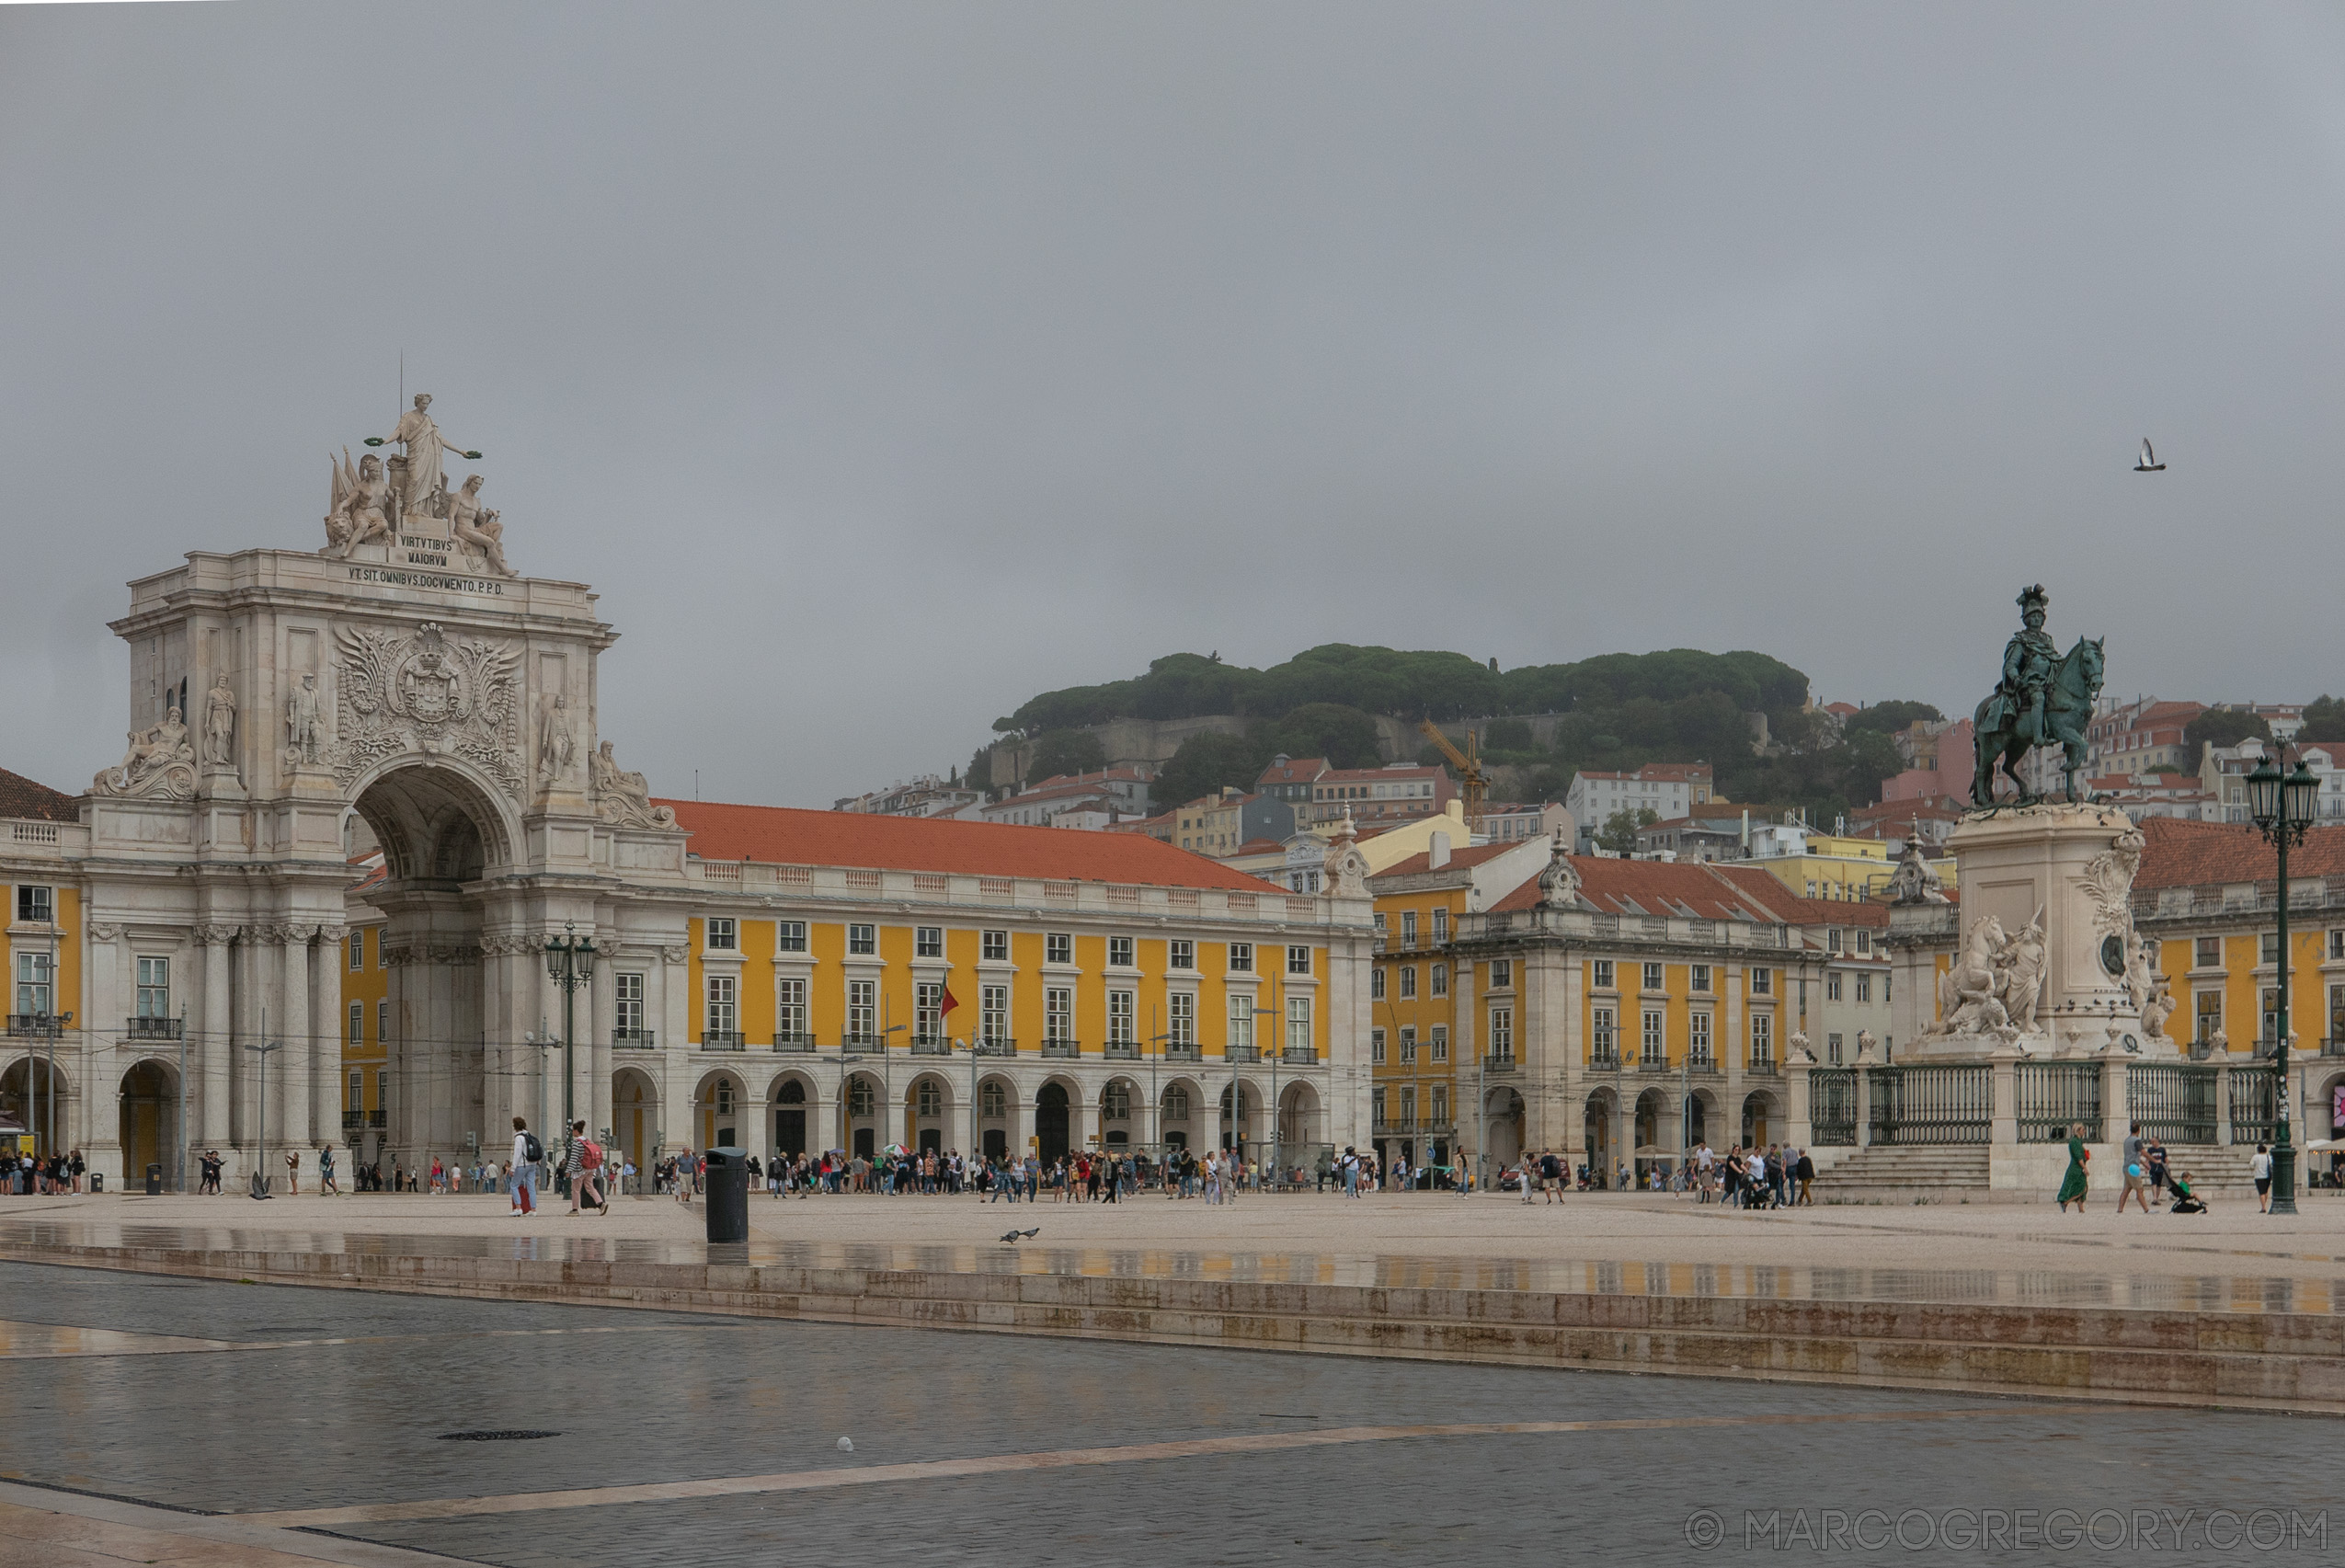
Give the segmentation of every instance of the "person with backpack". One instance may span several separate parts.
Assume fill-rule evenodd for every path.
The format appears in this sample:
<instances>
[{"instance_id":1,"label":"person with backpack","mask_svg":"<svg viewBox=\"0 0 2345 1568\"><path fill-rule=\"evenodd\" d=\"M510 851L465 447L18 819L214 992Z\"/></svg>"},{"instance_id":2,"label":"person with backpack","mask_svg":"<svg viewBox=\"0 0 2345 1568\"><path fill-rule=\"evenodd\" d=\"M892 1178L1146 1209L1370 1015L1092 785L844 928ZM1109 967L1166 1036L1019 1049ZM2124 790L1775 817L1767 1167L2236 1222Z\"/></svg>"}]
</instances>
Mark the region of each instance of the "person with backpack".
<instances>
[{"instance_id":1,"label":"person with backpack","mask_svg":"<svg viewBox=\"0 0 2345 1568\"><path fill-rule=\"evenodd\" d=\"M563 1170L570 1187L570 1214L579 1213L581 1201L607 1215L607 1197L601 1191L601 1169L604 1162L601 1148L587 1137L587 1124L583 1119L571 1122L563 1150Z\"/></svg>"},{"instance_id":2,"label":"person with backpack","mask_svg":"<svg viewBox=\"0 0 2345 1568\"><path fill-rule=\"evenodd\" d=\"M511 1215L518 1218L532 1214L535 1209L534 1196L539 1162L543 1157L543 1149L538 1139L528 1131L525 1118L516 1116L512 1120L514 1134L511 1157L513 1165Z\"/></svg>"}]
</instances>

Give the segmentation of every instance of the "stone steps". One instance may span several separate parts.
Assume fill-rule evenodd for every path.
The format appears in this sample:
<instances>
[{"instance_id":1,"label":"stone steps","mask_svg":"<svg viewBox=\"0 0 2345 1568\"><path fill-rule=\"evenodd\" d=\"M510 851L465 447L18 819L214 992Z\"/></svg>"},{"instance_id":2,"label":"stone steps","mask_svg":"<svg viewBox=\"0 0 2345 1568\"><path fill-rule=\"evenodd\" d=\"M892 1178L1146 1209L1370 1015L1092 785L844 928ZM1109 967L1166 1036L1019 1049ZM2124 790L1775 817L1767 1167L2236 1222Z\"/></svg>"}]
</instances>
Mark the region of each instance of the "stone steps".
<instances>
[{"instance_id":1,"label":"stone steps","mask_svg":"<svg viewBox=\"0 0 2345 1568\"><path fill-rule=\"evenodd\" d=\"M1873 1146L1858 1149L1820 1173L1811 1191L1819 1201L1844 1199L1903 1202L1937 1197L1985 1196L1990 1185L1988 1145Z\"/></svg>"}]
</instances>

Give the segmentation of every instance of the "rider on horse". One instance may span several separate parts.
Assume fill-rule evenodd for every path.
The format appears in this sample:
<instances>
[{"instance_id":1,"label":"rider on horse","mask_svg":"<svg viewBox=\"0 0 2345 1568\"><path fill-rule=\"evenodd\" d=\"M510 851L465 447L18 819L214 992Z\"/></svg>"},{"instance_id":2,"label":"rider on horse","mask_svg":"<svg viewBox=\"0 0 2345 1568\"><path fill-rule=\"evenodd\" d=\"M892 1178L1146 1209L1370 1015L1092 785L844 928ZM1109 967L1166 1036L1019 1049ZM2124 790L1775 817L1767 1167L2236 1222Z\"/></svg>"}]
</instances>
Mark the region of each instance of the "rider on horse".
<instances>
[{"instance_id":1,"label":"rider on horse","mask_svg":"<svg viewBox=\"0 0 2345 1568\"><path fill-rule=\"evenodd\" d=\"M2061 658L2053 638L2043 630L2049 598L2041 583L2025 589L2016 600L2023 613L2024 628L2010 638L2004 655L2001 681L1990 698L1983 727L1999 730L2008 727L2035 745L2049 740L2044 727L2044 693Z\"/></svg>"}]
</instances>

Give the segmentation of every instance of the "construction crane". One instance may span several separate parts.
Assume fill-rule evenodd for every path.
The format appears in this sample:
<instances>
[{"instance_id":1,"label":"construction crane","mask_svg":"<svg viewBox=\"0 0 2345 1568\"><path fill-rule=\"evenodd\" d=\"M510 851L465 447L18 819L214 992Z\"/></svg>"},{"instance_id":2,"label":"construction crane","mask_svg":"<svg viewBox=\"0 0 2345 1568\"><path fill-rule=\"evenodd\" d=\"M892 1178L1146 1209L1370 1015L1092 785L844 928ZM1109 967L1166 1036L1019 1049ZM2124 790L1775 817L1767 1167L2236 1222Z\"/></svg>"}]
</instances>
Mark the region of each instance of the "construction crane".
<instances>
[{"instance_id":1,"label":"construction crane","mask_svg":"<svg viewBox=\"0 0 2345 1568\"><path fill-rule=\"evenodd\" d=\"M1487 778L1480 760L1476 737L1471 729L1466 731L1465 750L1462 753L1427 716L1420 725L1420 730L1435 743L1458 773L1461 779L1464 812L1470 830L1477 836L1484 832Z\"/></svg>"}]
</instances>

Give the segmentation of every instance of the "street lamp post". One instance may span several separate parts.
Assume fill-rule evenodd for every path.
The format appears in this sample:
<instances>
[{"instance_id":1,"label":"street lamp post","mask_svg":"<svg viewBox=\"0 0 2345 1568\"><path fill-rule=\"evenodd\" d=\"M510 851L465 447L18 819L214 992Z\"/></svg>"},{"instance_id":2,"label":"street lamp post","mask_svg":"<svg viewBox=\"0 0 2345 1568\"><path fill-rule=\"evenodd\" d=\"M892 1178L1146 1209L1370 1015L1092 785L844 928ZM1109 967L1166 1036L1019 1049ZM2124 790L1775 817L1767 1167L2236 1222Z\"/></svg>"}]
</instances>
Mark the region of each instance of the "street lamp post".
<instances>
[{"instance_id":1,"label":"street lamp post","mask_svg":"<svg viewBox=\"0 0 2345 1568\"><path fill-rule=\"evenodd\" d=\"M268 1041L268 1008L261 1008L261 1041L245 1047L258 1057L258 1078L257 1087L257 1155L250 1184L250 1196L256 1199L266 1199L271 1196L266 1133L267 1103L266 1069L268 1056L281 1047L281 1042Z\"/></svg>"},{"instance_id":2,"label":"street lamp post","mask_svg":"<svg viewBox=\"0 0 2345 1568\"><path fill-rule=\"evenodd\" d=\"M2267 758L2246 779L2251 818L2265 839L2275 846L2277 861L2277 1000L2274 1048L2276 1124L2271 1152L2271 1214L2295 1215L2294 1186L2295 1149L2293 1140L2289 1080L2290 982L2288 853L2292 844L2300 844L2315 816L2320 784L2301 758L2294 772L2283 776L2272 759Z\"/></svg>"},{"instance_id":3,"label":"street lamp post","mask_svg":"<svg viewBox=\"0 0 2345 1568\"><path fill-rule=\"evenodd\" d=\"M566 1139L575 1113L574 1098L575 1078L575 992L591 980L597 951L590 939L575 936L575 922L566 922L564 936L548 940L545 948L548 975L563 990L565 1024L562 1039L565 1080L563 1136Z\"/></svg>"}]
</instances>

